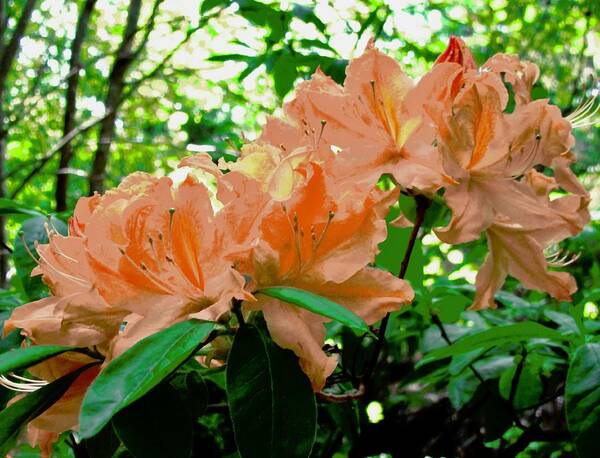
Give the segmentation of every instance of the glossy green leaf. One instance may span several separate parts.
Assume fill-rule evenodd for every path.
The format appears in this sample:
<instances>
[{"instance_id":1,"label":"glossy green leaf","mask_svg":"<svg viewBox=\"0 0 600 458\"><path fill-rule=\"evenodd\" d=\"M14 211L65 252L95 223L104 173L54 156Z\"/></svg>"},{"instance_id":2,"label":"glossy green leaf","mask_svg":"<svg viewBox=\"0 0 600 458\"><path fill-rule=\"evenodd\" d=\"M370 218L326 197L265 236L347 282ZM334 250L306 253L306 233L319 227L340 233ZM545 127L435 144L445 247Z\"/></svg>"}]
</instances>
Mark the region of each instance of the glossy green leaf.
<instances>
[{"instance_id":1,"label":"glossy green leaf","mask_svg":"<svg viewBox=\"0 0 600 458\"><path fill-rule=\"evenodd\" d=\"M343 324L360 332L370 332L368 325L358 316L348 309L324 297L318 295L311 292L291 287L277 286L259 290L258 292L298 306L317 314L330 318Z\"/></svg>"},{"instance_id":2,"label":"glossy green leaf","mask_svg":"<svg viewBox=\"0 0 600 458\"><path fill-rule=\"evenodd\" d=\"M238 449L242 458L301 458L308 457L314 443L316 431L316 410L315 397L308 378L301 370L296 356L290 350L283 350L272 343L263 333L253 326L245 326L238 331L229 355L227 366L227 395Z\"/></svg>"},{"instance_id":3,"label":"glossy green leaf","mask_svg":"<svg viewBox=\"0 0 600 458\"><path fill-rule=\"evenodd\" d=\"M89 388L84 398L80 415L80 435L84 438L92 437L100 431L116 413L143 396L173 372L199 349L214 327L214 323L190 320L174 325L142 340L116 358L102 371Z\"/></svg>"},{"instance_id":4,"label":"glossy green leaf","mask_svg":"<svg viewBox=\"0 0 600 458\"><path fill-rule=\"evenodd\" d=\"M141 458L187 458L191 455L192 439L192 419L185 404L174 389L167 383L163 383L153 389L144 396L115 415L112 421L116 433L127 449L135 456Z\"/></svg>"},{"instance_id":5,"label":"glossy green leaf","mask_svg":"<svg viewBox=\"0 0 600 458\"><path fill-rule=\"evenodd\" d=\"M62 377L51 383L27 395L23 398L9 406L0 412L0 455L3 456L11 449L20 430L26 424L40 415L57 401L58 401L80 374L92 365L86 365L75 371Z\"/></svg>"},{"instance_id":6,"label":"glossy green leaf","mask_svg":"<svg viewBox=\"0 0 600 458\"><path fill-rule=\"evenodd\" d=\"M572 357L568 371L565 392L567 423L580 458L596 458L598 454L598 434L600 430L600 343L588 343L578 348Z\"/></svg>"},{"instance_id":7,"label":"glossy green leaf","mask_svg":"<svg viewBox=\"0 0 600 458\"><path fill-rule=\"evenodd\" d=\"M74 350L78 347L53 345L40 345L14 349L0 354L0 374L4 374L21 369L25 369L49 358L71 350Z\"/></svg>"},{"instance_id":8,"label":"glossy green leaf","mask_svg":"<svg viewBox=\"0 0 600 458\"><path fill-rule=\"evenodd\" d=\"M4 198L0 198L0 215L13 215L17 214L35 216L40 216L45 217L43 213L34 209L29 206L15 201L11 199Z\"/></svg>"},{"instance_id":9,"label":"glossy green leaf","mask_svg":"<svg viewBox=\"0 0 600 458\"><path fill-rule=\"evenodd\" d=\"M511 342L518 342L531 339L539 339L544 338L559 341L566 339L557 331L534 322L522 322L505 326L500 326L464 336L451 345L433 350L417 363L417 367L448 357L464 353L480 348L487 348Z\"/></svg>"},{"instance_id":10,"label":"glossy green leaf","mask_svg":"<svg viewBox=\"0 0 600 458\"><path fill-rule=\"evenodd\" d=\"M504 372L499 379L499 392L504 399L509 400L511 391L513 384L516 384L513 405L516 408L523 408L534 405L539 401L543 393L543 386L540 374L540 367L530 362L529 358L526 358L517 382L515 378L518 362Z\"/></svg>"}]
</instances>

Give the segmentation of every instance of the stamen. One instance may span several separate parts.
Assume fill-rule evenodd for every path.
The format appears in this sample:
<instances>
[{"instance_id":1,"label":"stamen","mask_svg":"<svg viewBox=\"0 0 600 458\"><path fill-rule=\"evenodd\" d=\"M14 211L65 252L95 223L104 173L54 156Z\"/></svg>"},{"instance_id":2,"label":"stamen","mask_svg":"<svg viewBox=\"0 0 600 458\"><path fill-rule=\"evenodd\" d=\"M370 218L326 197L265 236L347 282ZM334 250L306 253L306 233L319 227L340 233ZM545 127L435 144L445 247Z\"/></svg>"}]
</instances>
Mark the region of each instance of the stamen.
<instances>
[{"instance_id":1,"label":"stamen","mask_svg":"<svg viewBox=\"0 0 600 458\"><path fill-rule=\"evenodd\" d=\"M0 385L10 390L19 392L28 393L35 391L43 386L47 385L49 382L42 380L36 380L30 379L23 377L18 376L12 373L5 375L0 375ZM10 379L9 376L21 381L15 381Z\"/></svg>"},{"instance_id":2,"label":"stamen","mask_svg":"<svg viewBox=\"0 0 600 458\"><path fill-rule=\"evenodd\" d=\"M584 102L582 101L575 111L565 118L571 122L573 128L581 128L595 125L600 122L600 118L595 119L597 114L600 112L600 103L596 104L600 88L594 88L592 91L592 96Z\"/></svg>"},{"instance_id":3,"label":"stamen","mask_svg":"<svg viewBox=\"0 0 600 458\"><path fill-rule=\"evenodd\" d=\"M577 261L581 255L581 252L576 254L566 253L561 257L557 258L562 254L560 250L550 257L552 260L548 259L548 264L553 267L565 267Z\"/></svg>"},{"instance_id":4,"label":"stamen","mask_svg":"<svg viewBox=\"0 0 600 458\"><path fill-rule=\"evenodd\" d=\"M370 84L372 93L373 100L376 105L377 101L375 89L375 82L374 80L370 80Z\"/></svg>"},{"instance_id":5,"label":"stamen","mask_svg":"<svg viewBox=\"0 0 600 458\"><path fill-rule=\"evenodd\" d=\"M24 236L24 232L23 231L19 231L18 235L23 246L30 258L37 264L39 264L39 259L35 257L29 248Z\"/></svg>"},{"instance_id":6,"label":"stamen","mask_svg":"<svg viewBox=\"0 0 600 458\"><path fill-rule=\"evenodd\" d=\"M170 208L169 211L169 231L172 232L172 228L174 216L174 214L176 210L175 208Z\"/></svg>"},{"instance_id":7,"label":"stamen","mask_svg":"<svg viewBox=\"0 0 600 458\"><path fill-rule=\"evenodd\" d=\"M126 252L123 248L119 247L119 251L125 259L129 261L132 266L146 278L159 288L168 293L172 293L175 291L172 289L159 278L155 278L152 272L148 270L146 266L143 262L138 265Z\"/></svg>"},{"instance_id":8,"label":"stamen","mask_svg":"<svg viewBox=\"0 0 600 458\"><path fill-rule=\"evenodd\" d=\"M148 240L149 244L151 248L152 253L154 260L157 264L157 265L161 264L158 262L158 254L155 247L153 238L150 236L149 235Z\"/></svg>"},{"instance_id":9,"label":"stamen","mask_svg":"<svg viewBox=\"0 0 600 458\"><path fill-rule=\"evenodd\" d=\"M80 278L62 271L58 269L47 260L38 249L38 254L40 258L44 263L58 274L63 276L83 286L90 286L93 284L84 278ZM37 248L37 240L36 242L36 250ZM37 262L39 263L39 259Z\"/></svg>"},{"instance_id":10,"label":"stamen","mask_svg":"<svg viewBox=\"0 0 600 458\"><path fill-rule=\"evenodd\" d=\"M313 250L313 254L315 254L320 245L323 241L330 226L331 222L335 215L335 211L329 211L328 215L328 219L322 232L318 240L314 246Z\"/></svg>"},{"instance_id":11,"label":"stamen","mask_svg":"<svg viewBox=\"0 0 600 458\"><path fill-rule=\"evenodd\" d=\"M327 123L327 121L325 120L321 120L321 128L318 139L317 140L316 146L318 147L319 144L323 134L324 129Z\"/></svg>"},{"instance_id":12,"label":"stamen","mask_svg":"<svg viewBox=\"0 0 600 458\"><path fill-rule=\"evenodd\" d=\"M298 258L298 266L299 264L298 270L301 271L302 269L302 265L301 244L301 240L299 236L298 225L298 216L296 212L294 212L293 219L293 232L294 234L295 246Z\"/></svg>"}]
</instances>

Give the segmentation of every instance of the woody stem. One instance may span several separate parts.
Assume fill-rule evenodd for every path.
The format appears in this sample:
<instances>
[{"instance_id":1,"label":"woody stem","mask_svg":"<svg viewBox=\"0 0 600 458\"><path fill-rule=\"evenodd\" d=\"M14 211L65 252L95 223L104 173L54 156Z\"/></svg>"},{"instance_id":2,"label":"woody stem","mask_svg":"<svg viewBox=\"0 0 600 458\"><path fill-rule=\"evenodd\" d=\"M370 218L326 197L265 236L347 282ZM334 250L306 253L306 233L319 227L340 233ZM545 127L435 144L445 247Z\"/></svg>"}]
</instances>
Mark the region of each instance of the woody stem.
<instances>
[{"instance_id":1,"label":"woody stem","mask_svg":"<svg viewBox=\"0 0 600 458\"><path fill-rule=\"evenodd\" d=\"M426 212L430 204L430 200L424 196L420 195L415 195L416 207L416 215L415 220L404 256L402 260L399 273L397 278L404 279L406 275L410 261L411 256L421 227L424 221ZM375 347L371 358L363 377L364 380L368 380L371 376L376 366L380 354L385 342L385 336L390 316L388 312L382 320L377 334L379 338L375 343Z\"/></svg>"},{"instance_id":2,"label":"woody stem","mask_svg":"<svg viewBox=\"0 0 600 458\"><path fill-rule=\"evenodd\" d=\"M232 309L237 319L238 323L241 327L245 325L245 321L242 310L241 309L242 305L242 301L234 298L233 300Z\"/></svg>"}]
</instances>

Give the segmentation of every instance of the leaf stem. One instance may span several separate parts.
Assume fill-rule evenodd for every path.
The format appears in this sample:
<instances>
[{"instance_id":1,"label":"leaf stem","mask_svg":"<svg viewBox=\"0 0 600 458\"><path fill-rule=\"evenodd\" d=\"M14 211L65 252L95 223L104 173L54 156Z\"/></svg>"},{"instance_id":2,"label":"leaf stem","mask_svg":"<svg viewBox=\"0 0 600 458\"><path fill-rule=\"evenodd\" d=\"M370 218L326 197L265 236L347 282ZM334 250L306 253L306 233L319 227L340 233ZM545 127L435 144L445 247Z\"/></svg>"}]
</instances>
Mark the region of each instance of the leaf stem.
<instances>
[{"instance_id":1,"label":"leaf stem","mask_svg":"<svg viewBox=\"0 0 600 458\"><path fill-rule=\"evenodd\" d=\"M233 301L232 306L232 310L235 315L240 326L241 327L245 326L245 320L241 309L242 303L242 301L234 298Z\"/></svg>"},{"instance_id":2,"label":"leaf stem","mask_svg":"<svg viewBox=\"0 0 600 458\"><path fill-rule=\"evenodd\" d=\"M399 273L397 278L404 279L407 272L411 257L420 229L424 222L426 212L430 204L430 200L424 196L420 195L415 195L416 207L416 216L404 256L402 260ZM379 338L375 343L375 347L371 358L363 377L364 380L369 380L375 368L385 341L385 336L390 316L389 312L382 320L381 324L377 333Z\"/></svg>"}]
</instances>

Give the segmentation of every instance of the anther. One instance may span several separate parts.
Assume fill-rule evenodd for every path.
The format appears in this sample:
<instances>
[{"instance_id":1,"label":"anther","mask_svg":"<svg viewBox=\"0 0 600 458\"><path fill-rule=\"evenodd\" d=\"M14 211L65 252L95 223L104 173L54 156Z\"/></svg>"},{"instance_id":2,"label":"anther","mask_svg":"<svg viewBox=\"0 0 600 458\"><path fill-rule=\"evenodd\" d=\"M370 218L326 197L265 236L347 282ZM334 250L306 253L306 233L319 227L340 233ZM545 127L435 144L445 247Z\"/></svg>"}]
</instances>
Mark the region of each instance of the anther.
<instances>
[{"instance_id":1,"label":"anther","mask_svg":"<svg viewBox=\"0 0 600 458\"><path fill-rule=\"evenodd\" d=\"M173 230L172 229L174 213L175 213L175 208L170 208L169 211L169 231Z\"/></svg>"},{"instance_id":2,"label":"anther","mask_svg":"<svg viewBox=\"0 0 600 458\"><path fill-rule=\"evenodd\" d=\"M321 128L317 142L317 146L318 146L322 137L324 131L325 125L326 127L327 121L325 120L321 120Z\"/></svg>"}]
</instances>

